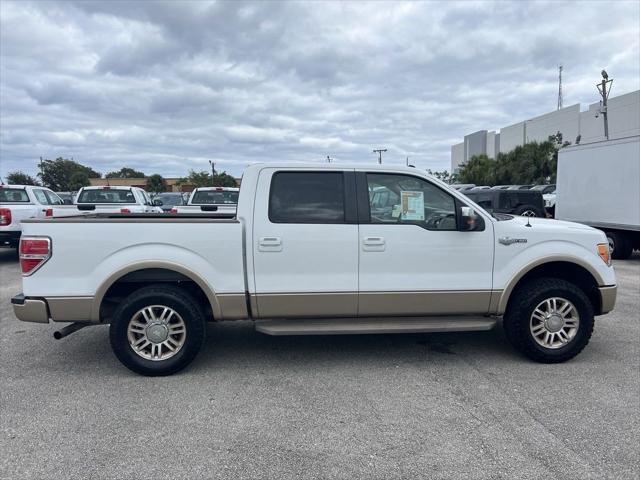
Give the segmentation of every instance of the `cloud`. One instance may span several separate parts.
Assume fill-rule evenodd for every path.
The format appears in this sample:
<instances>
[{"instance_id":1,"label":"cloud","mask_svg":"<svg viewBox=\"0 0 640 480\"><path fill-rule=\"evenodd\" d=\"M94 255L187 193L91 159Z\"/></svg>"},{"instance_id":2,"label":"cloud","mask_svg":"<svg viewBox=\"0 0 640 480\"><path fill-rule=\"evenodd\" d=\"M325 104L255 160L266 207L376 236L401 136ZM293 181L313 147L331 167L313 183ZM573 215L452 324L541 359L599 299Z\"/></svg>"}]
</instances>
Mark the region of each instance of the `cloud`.
<instances>
[{"instance_id":1,"label":"cloud","mask_svg":"<svg viewBox=\"0 0 640 480\"><path fill-rule=\"evenodd\" d=\"M329 155L338 161L375 162L374 148L388 148L384 162L403 163L408 155L418 168L444 169L449 167L450 146L471 131L501 127L554 109L558 63L564 63L565 104L597 102L594 84L604 66L615 79L614 95L638 89L640 76L640 5L636 2L608 3L606 24L601 21L601 5L596 2L267 2L183 1L168 2L56 1L39 2L5 1L0 3L0 176L17 169L36 174L38 157L72 157L104 173L125 166L168 176L183 176L189 168L208 169L208 160L236 175L246 164L262 161L322 161Z\"/></svg>"}]
</instances>

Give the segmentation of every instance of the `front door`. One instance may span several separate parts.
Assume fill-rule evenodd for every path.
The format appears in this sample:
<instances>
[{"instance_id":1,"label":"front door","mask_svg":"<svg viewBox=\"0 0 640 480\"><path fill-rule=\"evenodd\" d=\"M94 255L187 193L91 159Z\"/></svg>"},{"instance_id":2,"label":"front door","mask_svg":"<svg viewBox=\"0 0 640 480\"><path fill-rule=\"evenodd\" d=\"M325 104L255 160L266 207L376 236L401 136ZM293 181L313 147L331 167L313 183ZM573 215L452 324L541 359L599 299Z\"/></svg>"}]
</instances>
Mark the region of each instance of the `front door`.
<instances>
[{"instance_id":1,"label":"front door","mask_svg":"<svg viewBox=\"0 0 640 480\"><path fill-rule=\"evenodd\" d=\"M357 172L358 197L360 210L359 252L360 262L359 269L360 275L359 316L484 313L488 311L491 297L494 247L492 222L478 217L478 223L468 231L460 231L459 202L453 195L427 179L406 174L371 173Z\"/></svg>"},{"instance_id":2,"label":"front door","mask_svg":"<svg viewBox=\"0 0 640 480\"><path fill-rule=\"evenodd\" d=\"M266 168L260 172L255 199L268 199L268 201L257 201L254 210L252 242L257 315L262 318L309 316L310 311L316 316L355 316L357 312L358 286L358 228L355 210L355 181L353 171L281 170Z\"/></svg>"}]
</instances>

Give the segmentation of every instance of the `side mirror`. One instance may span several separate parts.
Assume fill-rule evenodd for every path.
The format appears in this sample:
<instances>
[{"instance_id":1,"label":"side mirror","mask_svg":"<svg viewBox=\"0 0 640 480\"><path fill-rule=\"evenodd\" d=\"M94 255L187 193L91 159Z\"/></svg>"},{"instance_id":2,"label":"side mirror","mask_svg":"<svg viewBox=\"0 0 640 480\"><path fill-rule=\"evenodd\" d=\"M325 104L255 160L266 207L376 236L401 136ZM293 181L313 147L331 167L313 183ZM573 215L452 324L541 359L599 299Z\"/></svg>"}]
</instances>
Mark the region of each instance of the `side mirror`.
<instances>
[{"instance_id":1,"label":"side mirror","mask_svg":"<svg viewBox=\"0 0 640 480\"><path fill-rule=\"evenodd\" d=\"M163 204L162 200L158 199L154 199L153 201L153 205L156 206L163 206Z\"/></svg>"},{"instance_id":2,"label":"side mirror","mask_svg":"<svg viewBox=\"0 0 640 480\"><path fill-rule=\"evenodd\" d=\"M481 216L477 214L473 208L465 205L462 205L459 210L459 231L480 231L484 230L484 221Z\"/></svg>"}]
</instances>

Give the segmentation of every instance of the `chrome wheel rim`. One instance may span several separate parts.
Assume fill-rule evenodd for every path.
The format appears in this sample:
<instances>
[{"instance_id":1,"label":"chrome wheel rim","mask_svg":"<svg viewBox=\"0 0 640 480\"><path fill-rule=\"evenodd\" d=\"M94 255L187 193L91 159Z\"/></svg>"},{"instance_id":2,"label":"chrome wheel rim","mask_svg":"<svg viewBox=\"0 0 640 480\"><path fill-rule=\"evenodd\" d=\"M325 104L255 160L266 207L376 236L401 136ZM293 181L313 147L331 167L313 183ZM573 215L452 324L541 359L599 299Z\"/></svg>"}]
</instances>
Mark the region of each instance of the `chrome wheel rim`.
<instances>
[{"instance_id":1,"label":"chrome wheel rim","mask_svg":"<svg viewBox=\"0 0 640 480\"><path fill-rule=\"evenodd\" d=\"M611 237L607 237L608 243L609 245L610 255L613 254L615 247L615 242L613 238Z\"/></svg>"},{"instance_id":2,"label":"chrome wheel rim","mask_svg":"<svg viewBox=\"0 0 640 480\"><path fill-rule=\"evenodd\" d=\"M178 353L184 345L186 338L186 324L180 315L172 308L162 305L153 305L145 307L134 314L128 323L127 334L130 346L137 355L145 359L153 361L161 361L169 359Z\"/></svg>"},{"instance_id":3,"label":"chrome wheel rim","mask_svg":"<svg viewBox=\"0 0 640 480\"><path fill-rule=\"evenodd\" d=\"M578 312L574 304L568 300L560 297L551 297L539 303L532 313L530 321L530 331L536 343L545 348L551 349L555 349L563 347L573 340L577 333L579 328L580 320Z\"/></svg>"},{"instance_id":4,"label":"chrome wheel rim","mask_svg":"<svg viewBox=\"0 0 640 480\"><path fill-rule=\"evenodd\" d=\"M521 216L532 217L536 217L536 213L534 211L530 210L524 210L526 211L522 212Z\"/></svg>"}]
</instances>

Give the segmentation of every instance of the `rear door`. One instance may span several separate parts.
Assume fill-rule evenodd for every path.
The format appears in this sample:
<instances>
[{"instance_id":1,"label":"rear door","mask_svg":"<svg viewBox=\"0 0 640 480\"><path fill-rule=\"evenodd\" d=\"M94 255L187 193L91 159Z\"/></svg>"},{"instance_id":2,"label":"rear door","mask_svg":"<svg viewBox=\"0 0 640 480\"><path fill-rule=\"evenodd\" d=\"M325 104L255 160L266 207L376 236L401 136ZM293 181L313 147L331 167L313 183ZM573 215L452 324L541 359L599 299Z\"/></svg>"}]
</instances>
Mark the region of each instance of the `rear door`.
<instances>
[{"instance_id":1,"label":"rear door","mask_svg":"<svg viewBox=\"0 0 640 480\"><path fill-rule=\"evenodd\" d=\"M307 169L289 170L265 168L259 174L254 211L252 241L257 314L262 318L277 317L328 316L355 316L357 312L358 282L358 229L355 204L355 184L353 171L331 170L316 171Z\"/></svg>"},{"instance_id":2,"label":"rear door","mask_svg":"<svg viewBox=\"0 0 640 480\"><path fill-rule=\"evenodd\" d=\"M492 222L479 217L473 227L464 231L460 230L462 203L448 192L429 180L414 175L368 172L357 172L358 204L360 216L359 247L360 254L359 277L359 316L483 313L488 312L491 296L494 247Z\"/></svg>"}]
</instances>

